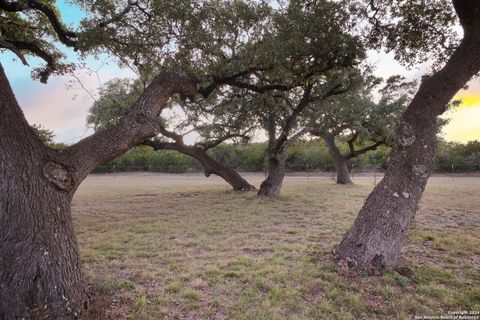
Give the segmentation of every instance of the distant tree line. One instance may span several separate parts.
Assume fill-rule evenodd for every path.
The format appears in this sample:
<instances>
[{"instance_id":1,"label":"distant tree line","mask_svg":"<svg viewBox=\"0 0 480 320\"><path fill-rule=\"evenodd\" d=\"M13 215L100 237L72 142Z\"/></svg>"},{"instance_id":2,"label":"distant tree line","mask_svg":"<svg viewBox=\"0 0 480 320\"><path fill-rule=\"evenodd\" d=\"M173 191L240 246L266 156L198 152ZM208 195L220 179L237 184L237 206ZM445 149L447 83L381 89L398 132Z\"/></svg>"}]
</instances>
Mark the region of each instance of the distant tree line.
<instances>
[{"instance_id":1,"label":"distant tree line","mask_svg":"<svg viewBox=\"0 0 480 320\"><path fill-rule=\"evenodd\" d=\"M184 173L188 171L202 171L202 165L193 158L179 152L170 150L156 151L149 147L142 146L133 149L112 161L96 168L95 173L134 171L149 171L171 173ZM218 161L238 171L251 172L263 172L267 165L266 160L267 142L259 143L237 144L223 143L208 151L209 155ZM287 150L286 167L288 171L336 171L323 138L313 140L298 140ZM438 143L438 150L435 168L435 172L451 172L453 167L454 172L463 172L480 171L480 141L471 141L464 144L455 142L447 142L441 139ZM353 159L349 163L349 169L354 171L369 170L383 170L387 167L390 150L388 146L381 146L376 149ZM344 140L337 144L342 151L348 151L348 146Z\"/></svg>"},{"instance_id":2,"label":"distant tree line","mask_svg":"<svg viewBox=\"0 0 480 320\"><path fill-rule=\"evenodd\" d=\"M475 141L470 141L464 144L460 143L440 141L438 145L435 170L438 172L450 172L453 164L453 171L463 172L474 171L480 171L480 140L473 140Z\"/></svg>"}]
</instances>

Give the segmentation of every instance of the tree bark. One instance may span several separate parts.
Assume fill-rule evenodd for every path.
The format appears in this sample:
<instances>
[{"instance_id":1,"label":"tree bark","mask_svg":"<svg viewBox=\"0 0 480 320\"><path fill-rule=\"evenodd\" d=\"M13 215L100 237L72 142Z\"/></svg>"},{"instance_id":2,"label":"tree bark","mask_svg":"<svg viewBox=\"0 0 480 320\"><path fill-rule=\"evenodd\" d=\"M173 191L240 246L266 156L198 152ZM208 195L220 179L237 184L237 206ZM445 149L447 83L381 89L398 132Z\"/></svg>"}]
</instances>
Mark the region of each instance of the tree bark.
<instances>
[{"instance_id":1,"label":"tree bark","mask_svg":"<svg viewBox=\"0 0 480 320\"><path fill-rule=\"evenodd\" d=\"M246 191L255 190L254 186L250 184L234 170L222 164L211 157L207 153L203 148L196 146L190 146L178 142L174 143L150 141L147 145L151 146L156 150L175 150L198 160L204 168L206 177L209 177L212 173L221 177L230 184L235 191Z\"/></svg>"},{"instance_id":2,"label":"tree bark","mask_svg":"<svg viewBox=\"0 0 480 320\"><path fill-rule=\"evenodd\" d=\"M346 184L351 184L353 183L350 177L346 159L342 158L342 159L335 160L336 178L336 183L339 184L345 185Z\"/></svg>"},{"instance_id":3,"label":"tree bark","mask_svg":"<svg viewBox=\"0 0 480 320\"><path fill-rule=\"evenodd\" d=\"M1 65L0 66L0 167L0 319L18 319L43 318L48 315L50 319L71 319L77 317L88 302L89 294L81 269L78 249L74 233L70 210L71 194L59 188L56 184L59 171L57 165L60 160L59 154L45 147L28 125L10 87Z\"/></svg>"},{"instance_id":4,"label":"tree bark","mask_svg":"<svg viewBox=\"0 0 480 320\"><path fill-rule=\"evenodd\" d=\"M81 270L80 259L72 222L70 205L74 193L78 186L94 167L117 156L145 139L159 133L154 120L166 104L168 97L178 92L192 97L196 91L194 84L174 73L162 74L157 78L116 127L85 139L73 146L62 151L50 149L43 144L30 127L18 105L7 78L0 63L0 249L0 319L76 319L84 314L91 296Z\"/></svg>"},{"instance_id":5,"label":"tree bark","mask_svg":"<svg viewBox=\"0 0 480 320\"><path fill-rule=\"evenodd\" d=\"M444 68L430 77L424 77L417 93L405 112L397 129L397 140L393 148L388 168L382 181L377 185L369 196L350 230L346 233L333 258L339 263L346 263L349 267L358 269L394 267L399 264L402 248L407 237L410 226L415 214L425 186L433 168L436 145L436 118L445 111L446 105L454 96L476 74L480 71L480 58L478 54L480 47L480 2L472 1L453 1L465 32L465 37Z\"/></svg>"},{"instance_id":6,"label":"tree bark","mask_svg":"<svg viewBox=\"0 0 480 320\"><path fill-rule=\"evenodd\" d=\"M282 152L276 153L269 152L269 162L268 175L266 179L262 182L258 194L260 196L266 196L274 199L278 198L285 174L285 167L286 155L285 151L280 151Z\"/></svg>"},{"instance_id":7,"label":"tree bark","mask_svg":"<svg viewBox=\"0 0 480 320\"><path fill-rule=\"evenodd\" d=\"M335 168L336 172L336 184L352 184L349 174L347 163L347 157L343 156L338 148L335 143L335 137L330 134L325 134L324 138L331 157L334 163Z\"/></svg>"}]
</instances>

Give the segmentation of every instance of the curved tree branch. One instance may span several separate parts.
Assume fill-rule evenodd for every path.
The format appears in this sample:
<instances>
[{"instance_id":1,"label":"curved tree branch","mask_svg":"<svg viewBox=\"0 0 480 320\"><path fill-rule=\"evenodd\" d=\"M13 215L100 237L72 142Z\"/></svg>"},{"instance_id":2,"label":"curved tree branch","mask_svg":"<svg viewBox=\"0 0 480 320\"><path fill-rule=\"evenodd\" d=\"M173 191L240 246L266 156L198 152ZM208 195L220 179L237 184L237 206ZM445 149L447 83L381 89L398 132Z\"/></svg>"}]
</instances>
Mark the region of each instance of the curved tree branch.
<instances>
[{"instance_id":1,"label":"curved tree branch","mask_svg":"<svg viewBox=\"0 0 480 320\"><path fill-rule=\"evenodd\" d=\"M323 136L325 142L327 147L329 150L332 157L338 161L341 160L339 161L345 160L345 156L343 156L341 152L338 148L335 142L335 137L333 134L329 133L325 133Z\"/></svg>"},{"instance_id":2,"label":"curved tree branch","mask_svg":"<svg viewBox=\"0 0 480 320\"><path fill-rule=\"evenodd\" d=\"M71 47L75 47L77 43L75 39L79 36L74 32L67 30L60 21L55 12L51 8L44 4L35 0L28 0L15 2L11 2L4 0L0 0L0 9L10 12L18 12L25 11L31 9L39 11L45 15L48 19L58 37L61 42L67 46Z\"/></svg>"},{"instance_id":3,"label":"curved tree branch","mask_svg":"<svg viewBox=\"0 0 480 320\"><path fill-rule=\"evenodd\" d=\"M148 145L157 151L162 150L173 150L189 156L199 161L205 170L205 176L208 177L212 174L215 174L221 177L232 186L234 190L242 190L242 191L255 189L255 187L251 185L234 170L222 164L209 155L205 150L197 145L186 145L182 143L176 143L159 141L158 139L154 139L150 140L144 141L144 145Z\"/></svg>"},{"instance_id":4,"label":"curved tree branch","mask_svg":"<svg viewBox=\"0 0 480 320\"><path fill-rule=\"evenodd\" d=\"M284 149L291 131L300 114L305 110L311 102L318 101L322 101L332 96L344 93L347 90L341 89L342 85L340 84L331 89L327 92L322 95L318 96L311 96L312 90L312 85L308 85L305 89L301 99L300 100L289 117L286 120L281 133L278 138L273 149L274 152L280 152ZM312 130L308 128L305 133Z\"/></svg>"},{"instance_id":5,"label":"curved tree branch","mask_svg":"<svg viewBox=\"0 0 480 320\"><path fill-rule=\"evenodd\" d=\"M350 152L349 155L353 156L351 157L355 156L355 151L354 146L353 144L358 137L358 132L354 132L351 137L351 138L347 140L347 142L349 149Z\"/></svg>"},{"instance_id":6,"label":"curved tree branch","mask_svg":"<svg viewBox=\"0 0 480 320\"><path fill-rule=\"evenodd\" d=\"M386 141L378 141L373 144L359 150L353 150L353 152L352 153L352 148L349 154L345 156L347 160L348 160L362 154L366 153L366 152L375 150L380 146L386 143L384 142Z\"/></svg>"},{"instance_id":7,"label":"curved tree branch","mask_svg":"<svg viewBox=\"0 0 480 320\"><path fill-rule=\"evenodd\" d=\"M247 138L249 134L245 133L230 133L222 136L212 141L208 141L196 144L197 146L201 146L205 151L215 147L225 141L232 138ZM250 131L249 129L247 132Z\"/></svg>"},{"instance_id":8,"label":"curved tree branch","mask_svg":"<svg viewBox=\"0 0 480 320\"><path fill-rule=\"evenodd\" d=\"M191 99L194 99L197 93L196 85L187 77L177 72L164 72L156 77L143 93L138 100L127 113L120 119L118 124L110 129L98 132L93 135L82 140L76 144L64 150L63 153L66 157L67 165L72 172L75 184L72 189L74 190L87 175L98 165L111 160L120 155L134 146L141 143L146 139L155 136L161 132L162 130L156 119L163 109L171 96L178 93Z\"/></svg>"},{"instance_id":9,"label":"curved tree branch","mask_svg":"<svg viewBox=\"0 0 480 320\"><path fill-rule=\"evenodd\" d=\"M308 127L305 128L299 131L290 137L288 140L285 144L285 148L287 148L291 145L298 139L304 135L312 130L312 128Z\"/></svg>"},{"instance_id":10,"label":"curved tree branch","mask_svg":"<svg viewBox=\"0 0 480 320\"><path fill-rule=\"evenodd\" d=\"M273 67L251 67L244 70L231 75L223 76L218 76L213 79L212 83L205 87L199 89L199 93L206 98L218 87L224 85L228 85L236 87L242 89L247 89L257 93L263 93L268 91L277 90L284 91L294 88L291 86L276 84L260 85L256 85L249 83L240 81L237 79L262 71L267 71L273 69Z\"/></svg>"},{"instance_id":11,"label":"curved tree branch","mask_svg":"<svg viewBox=\"0 0 480 320\"><path fill-rule=\"evenodd\" d=\"M42 83L46 83L50 75L55 68L55 58L50 54L46 51L41 48L36 42L19 41L13 40L7 41L12 45L19 50L26 50L35 55L39 57L47 63L46 69L40 72L40 80Z\"/></svg>"},{"instance_id":12,"label":"curved tree branch","mask_svg":"<svg viewBox=\"0 0 480 320\"><path fill-rule=\"evenodd\" d=\"M130 12L133 6L138 6L136 7L141 8L137 2L135 1L128 1L128 4L118 13L113 15L110 19L103 21L102 21L95 27L99 28L103 28L107 26L112 23L116 22L123 18L126 14Z\"/></svg>"},{"instance_id":13,"label":"curved tree branch","mask_svg":"<svg viewBox=\"0 0 480 320\"><path fill-rule=\"evenodd\" d=\"M159 133L166 137L167 137L175 141L175 144L184 145L183 137L184 136L168 130L162 125L160 125L159 128Z\"/></svg>"},{"instance_id":14,"label":"curved tree branch","mask_svg":"<svg viewBox=\"0 0 480 320\"><path fill-rule=\"evenodd\" d=\"M7 41L0 38L0 48L4 48L9 50L13 52L21 61L24 65L28 66L29 65L25 57L19 49L11 43L10 43Z\"/></svg>"}]
</instances>

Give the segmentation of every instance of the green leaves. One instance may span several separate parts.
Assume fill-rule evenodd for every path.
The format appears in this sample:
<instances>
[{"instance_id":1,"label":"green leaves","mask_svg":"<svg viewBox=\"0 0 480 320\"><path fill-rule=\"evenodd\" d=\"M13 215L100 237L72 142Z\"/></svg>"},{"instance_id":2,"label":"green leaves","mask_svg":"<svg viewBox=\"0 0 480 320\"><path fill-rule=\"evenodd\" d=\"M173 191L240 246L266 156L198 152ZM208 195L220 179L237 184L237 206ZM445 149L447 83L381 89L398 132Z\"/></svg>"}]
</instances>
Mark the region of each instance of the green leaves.
<instances>
[{"instance_id":1,"label":"green leaves","mask_svg":"<svg viewBox=\"0 0 480 320\"><path fill-rule=\"evenodd\" d=\"M357 25L363 35L365 43L368 47L394 53L395 59L407 66L425 62L433 62L436 68L445 61L459 44L458 23L457 17L451 0L433 0L429 1L419 0L377 0L373 1L361 0L346 0L351 6L354 19L366 20L366 23Z\"/></svg>"},{"instance_id":2,"label":"green leaves","mask_svg":"<svg viewBox=\"0 0 480 320\"><path fill-rule=\"evenodd\" d=\"M331 134L335 136L355 136L355 140L360 143L364 140L381 141L386 141L388 145L394 138L394 131L401 114L405 109L414 93L416 86L416 82L407 82L402 76L393 76L386 80L383 86L379 87L381 83L379 78L366 74L363 80L360 80L355 90L352 90L346 94L335 97L322 103L310 116L312 124L319 135ZM380 96L375 99L374 94L377 91Z\"/></svg>"},{"instance_id":3,"label":"green leaves","mask_svg":"<svg viewBox=\"0 0 480 320\"><path fill-rule=\"evenodd\" d=\"M53 137L54 139L55 135L54 132L50 130L45 128L42 125L38 124L32 124L31 127L40 140L46 145L49 146L53 146L54 144Z\"/></svg>"},{"instance_id":4,"label":"green leaves","mask_svg":"<svg viewBox=\"0 0 480 320\"><path fill-rule=\"evenodd\" d=\"M87 124L93 126L95 131L99 131L111 128L117 124L121 116L125 114L132 105L133 105L140 95L142 90L139 80L134 82L128 79L113 79L105 84L100 91L100 97L94 103L90 109L87 118Z\"/></svg>"},{"instance_id":5,"label":"green leaves","mask_svg":"<svg viewBox=\"0 0 480 320\"><path fill-rule=\"evenodd\" d=\"M69 47L75 47L76 43L77 34L66 29L62 22L58 11L54 5L54 1L42 1L38 0L20 1L14 1L0 0L0 50L11 50L21 59L24 65L26 61L24 56L36 56L44 60L46 65L33 70L33 74L34 78L39 78L42 82L46 82L50 74L54 73L61 74L67 71L70 66L62 61L65 57L64 53L54 45L60 42Z\"/></svg>"}]
</instances>

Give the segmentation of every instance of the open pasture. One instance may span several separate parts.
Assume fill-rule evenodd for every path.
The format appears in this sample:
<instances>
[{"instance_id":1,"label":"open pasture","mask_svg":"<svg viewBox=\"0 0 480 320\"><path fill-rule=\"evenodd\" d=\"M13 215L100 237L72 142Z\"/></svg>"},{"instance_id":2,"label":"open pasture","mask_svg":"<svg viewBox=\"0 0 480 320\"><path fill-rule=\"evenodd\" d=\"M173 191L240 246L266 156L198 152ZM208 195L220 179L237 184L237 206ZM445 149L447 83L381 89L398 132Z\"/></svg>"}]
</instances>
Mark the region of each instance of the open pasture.
<instances>
[{"instance_id":1,"label":"open pasture","mask_svg":"<svg viewBox=\"0 0 480 320\"><path fill-rule=\"evenodd\" d=\"M106 314L97 316L102 319L410 319L415 315L447 315L449 311L480 310L480 177L434 177L430 179L404 252L404 268L371 276L364 274L341 274L331 260L330 254L350 225L373 186L373 177L356 178L353 186L338 186L327 177L287 177L279 200L274 201L257 197L255 192L233 192L223 180L213 177L140 173L134 174L92 175L81 185L73 201L73 215L84 268L89 282L96 288L100 303L106 307ZM247 179L258 187L262 177L246 175Z\"/></svg>"}]
</instances>

